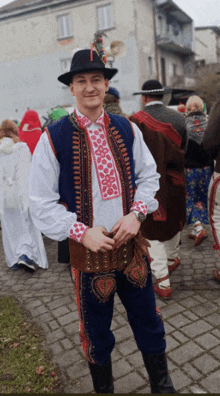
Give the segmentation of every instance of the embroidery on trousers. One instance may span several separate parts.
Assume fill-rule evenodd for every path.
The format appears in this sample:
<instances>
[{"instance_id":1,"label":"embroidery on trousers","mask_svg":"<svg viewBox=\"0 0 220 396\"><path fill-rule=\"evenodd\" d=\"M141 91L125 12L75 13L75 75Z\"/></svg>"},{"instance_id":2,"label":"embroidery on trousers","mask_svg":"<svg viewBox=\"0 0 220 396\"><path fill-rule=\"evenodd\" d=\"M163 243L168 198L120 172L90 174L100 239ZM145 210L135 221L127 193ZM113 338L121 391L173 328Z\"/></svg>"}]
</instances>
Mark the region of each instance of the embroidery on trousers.
<instances>
[{"instance_id":1,"label":"embroidery on trousers","mask_svg":"<svg viewBox=\"0 0 220 396\"><path fill-rule=\"evenodd\" d=\"M132 283L139 287L143 288L146 284L147 280L148 270L147 266L145 263L141 263L139 264L134 266L126 275L128 280Z\"/></svg>"},{"instance_id":2,"label":"embroidery on trousers","mask_svg":"<svg viewBox=\"0 0 220 396\"><path fill-rule=\"evenodd\" d=\"M93 292L98 299L103 302L106 302L109 298L112 293L116 290L116 281L114 275L108 275L110 274L106 275L101 275L95 276L92 280L92 288Z\"/></svg>"},{"instance_id":3,"label":"embroidery on trousers","mask_svg":"<svg viewBox=\"0 0 220 396\"><path fill-rule=\"evenodd\" d=\"M156 308L156 314L160 319L163 324L163 321L164 323L162 314L159 308L158 307L157 305Z\"/></svg>"}]
</instances>

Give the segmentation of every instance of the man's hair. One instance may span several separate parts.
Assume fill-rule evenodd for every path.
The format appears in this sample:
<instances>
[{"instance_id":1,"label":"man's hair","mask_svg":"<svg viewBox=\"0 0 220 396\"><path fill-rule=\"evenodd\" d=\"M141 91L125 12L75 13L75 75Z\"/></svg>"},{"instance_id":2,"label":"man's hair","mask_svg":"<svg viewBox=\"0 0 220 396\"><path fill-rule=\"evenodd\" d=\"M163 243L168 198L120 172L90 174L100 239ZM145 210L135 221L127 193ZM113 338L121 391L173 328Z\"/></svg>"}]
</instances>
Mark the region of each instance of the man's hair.
<instances>
[{"instance_id":1,"label":"man's hair","mask_svg":"<svg viewBox=\"0 0 220 396\"><path fill-rule=\"evenodd\" d=\"M18 128L16 124L16 123L9 119L6 119L1 123L0 128L0 139L7 137L11 138L14 142L15 143L19 142L20 140L18 136Z\"/></svg>"},{"instance_id":2,"label":"man's hair","mask_svg":"<svg viewBox=\"0 0 220 396\"><path fill-rule=\"evenodd\" d=\"M150 94L143 94L143 96L148 97L151 99L155 100L156 101L164 99L163 98L163 94L159 94L155 96L156 95Z\"/></svg>"},{"instance_id":3,"label":"man's hair","mask_svg":"<svg viewBox=\"0 0 220 396\"><path fill-rule=\"evenodd\" d=\"M104 99L104 103L107 104L114 103L118 103L118 97L117 99L114 95L107 93L106 92Z\"/></svg>"}]
</instances>

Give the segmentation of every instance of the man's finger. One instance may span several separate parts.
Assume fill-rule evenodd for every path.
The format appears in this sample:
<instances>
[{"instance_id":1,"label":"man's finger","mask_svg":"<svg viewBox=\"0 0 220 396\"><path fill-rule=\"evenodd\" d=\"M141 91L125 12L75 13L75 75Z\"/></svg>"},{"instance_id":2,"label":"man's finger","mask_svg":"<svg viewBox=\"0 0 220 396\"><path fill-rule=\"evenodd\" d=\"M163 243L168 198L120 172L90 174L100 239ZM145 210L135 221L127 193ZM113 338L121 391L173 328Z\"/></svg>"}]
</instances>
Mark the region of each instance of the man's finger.
<instances>
[{"instance_id":1,"label":"man's finger","mask_svg":"<svg viewBox=\"0 0 220 396\"><path fill-rule=\"evenodd\" d=\"M115 232L120 228L121 222L122 221L118 221L113 227L111 231L114 232Z\"/></svg>"}]
</instances>

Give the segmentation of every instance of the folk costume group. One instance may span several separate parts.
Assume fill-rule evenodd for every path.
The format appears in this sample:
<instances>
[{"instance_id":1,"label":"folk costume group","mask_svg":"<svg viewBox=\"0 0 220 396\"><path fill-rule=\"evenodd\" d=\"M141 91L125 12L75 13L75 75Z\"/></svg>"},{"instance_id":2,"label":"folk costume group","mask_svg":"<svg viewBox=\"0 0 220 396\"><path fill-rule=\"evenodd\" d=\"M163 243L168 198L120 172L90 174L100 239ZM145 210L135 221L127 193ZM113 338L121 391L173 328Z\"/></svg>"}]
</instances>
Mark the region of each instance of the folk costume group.
<instances>
[{"instance_id":1,"label":"folk costume group","mask_svg":"<svg viewBox=\"0 0 220 396\"><path fill-rule=\"evenodd\" d=\"M30 187L31 212L33 220L38 229L48 237L60 241L70 237L70 253L71 273L74 285L79 317L80 341L89 365L95 391L99 393L113 393L114 388L112 374L111 355L115 342L114 335L110 329L113 313L114 295L116 291L126 309L129 322L133 331L138 348L141 352L149 377L152 393L176 393L168 372L165 351L166 346L164 326L160 312L156 309L147 240L140 234L140 227L151 213L158 210L158 200L154 197L159 188L159 176L153 156L144 141L142 133L136 124L121 116L106 113L103 109L104 93L108 91L108 81L117 73L117 69L110 69L106 67L101 55L95 50L78 50L73 57L70 71L58 77L59 81L70 87L71 94L76 97L76 107L73 114L64 117L56 123L48 127L42 135L34 152L31 168Z\"/></svg>"}]
</instances>

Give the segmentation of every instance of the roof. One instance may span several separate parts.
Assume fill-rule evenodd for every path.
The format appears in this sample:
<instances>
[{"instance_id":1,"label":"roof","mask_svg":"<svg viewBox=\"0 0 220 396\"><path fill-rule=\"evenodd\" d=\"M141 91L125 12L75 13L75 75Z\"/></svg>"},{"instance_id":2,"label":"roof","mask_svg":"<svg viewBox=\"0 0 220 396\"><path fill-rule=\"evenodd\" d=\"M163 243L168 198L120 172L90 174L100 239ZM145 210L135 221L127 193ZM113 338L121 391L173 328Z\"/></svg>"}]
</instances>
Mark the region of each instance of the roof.
<instances>
[{"instance_id":1,"label":"roof","mask_svg":"<svg viewBox=\"0 0 220 396\"><path fill-rule=\"evenodd\" d=\"M176 18L178 20L184 23L192 22L192 18L187 14L171 0L156 0L157 7Z\"/></svg>"},{"instance_id":2,"label":"roof","mask_svg":"<svg viewBox=\"0 0 220 396\"><path fill-rule=\"evenodd\" d=\"M15 10L15 9L28 6L32 3L40 3L44 1L40 0L15 0L4 6L0 8L0 12L9 11Z\"/></svg>"},{"instance_id":3,"label":"roof","mask_svg":"<svg viewBox=\"0 0 220 396\"><path fill-rule=\"evenodd\" d=\"M212 25L213 26L207 26L195 27L195 30L206 30L210 29L214 31L219 35L220 35L220 27Z\"/></svg>"}]
</instances>

